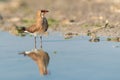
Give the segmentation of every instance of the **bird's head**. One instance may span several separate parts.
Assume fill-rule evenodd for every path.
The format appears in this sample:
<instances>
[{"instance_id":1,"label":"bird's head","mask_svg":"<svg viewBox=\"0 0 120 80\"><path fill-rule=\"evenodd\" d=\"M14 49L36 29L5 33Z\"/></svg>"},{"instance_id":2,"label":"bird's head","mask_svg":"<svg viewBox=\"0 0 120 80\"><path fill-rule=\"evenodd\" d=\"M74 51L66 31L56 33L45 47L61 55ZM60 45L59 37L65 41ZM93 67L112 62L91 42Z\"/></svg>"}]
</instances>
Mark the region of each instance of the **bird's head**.
<instances>
[{"instance_id":1,"label":"bird's head","mask_svg":"<svg viewBox=\"0 0 120 80\"><path fill-rule=\"evenodd\" d=\"M43 16L48 12L50 11L47 10L41 10L41 17L45 17Z\"/></svg>"},{"instance_id":2,"label":"bird's head","mask_svg":"<svg viewBox=\"0 0 120 80\"><path fill-rule=\"evenodd\" d=\"M41 10L41 13L46 13L50 11L47 10Z\"/></svg>"},{"instance_id":3,"label":"bird's head","mask_svg":"<svg viewBox=\"0 0 120 80\"><path fill-rule=\"evenodd\" d=\"M42 17L43 18L46 13L50 11L46 10L42 9L44 10L38 10L37 13L37 17Z\"/></svg>"},{"instance_id":4,"label":"bird's head","mask_svg":"<svg viewBox=\"0 0 120 80\"><path fill-rule=\"evenodd\" d=\"M39 65L38 63L39 67L39 71L42 76L48 75L49 73L47 69L44 65Z\"/></svg>"}]
</instances>

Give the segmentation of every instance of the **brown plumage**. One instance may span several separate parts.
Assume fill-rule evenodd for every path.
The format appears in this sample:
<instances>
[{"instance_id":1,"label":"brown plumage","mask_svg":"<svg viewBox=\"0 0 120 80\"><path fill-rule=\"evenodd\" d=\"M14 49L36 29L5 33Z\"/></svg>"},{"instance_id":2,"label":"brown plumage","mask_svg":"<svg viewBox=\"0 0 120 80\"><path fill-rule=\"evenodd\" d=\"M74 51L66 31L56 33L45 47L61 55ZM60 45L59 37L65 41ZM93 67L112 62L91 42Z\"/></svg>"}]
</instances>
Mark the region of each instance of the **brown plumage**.
<instances>
[{"instance_id":1,"label":"brown plumage","mask_svg":"<svg viewBox=\"0 0 120 80\"><path fill-rule=\"evenodd\" d=\"M48 67L50 57L49 57L48 53L41 49L35 49L35 50L27 52L21 53L28 56L34 61L35 61L38 66L40 74L43 75L47 75L48 73L47 67Z\"/></svg>"},{"instance_id":2,"label":"brown plumage","mask_svg":"<svg viewBox=\"0 0 120 80\"><path fill-rule=\"evenodd\" d=\"M45 31L46 32L48 28L48 22L45 16L45 14L49 11L47 10L38 10L36 16L36 23L27 28L24 27L22 28L24 31L25 32L33 34L35 39L35 49L36 47L36 36L39 35L40 35L41 41L41 48L42 46L42 33L43 35Z\"/></svg>"},{"instance_id":3,"label":"brown plumage","mask_svg":"<svg viewBox=\"0 0 120 80\"><path fill-rule=\"evenodd\" d=\"M34 33L37 34L35 33L40 34L44 32L47 31L48 27L48 23L46 18L45 17L45 13L49 11L46 10L38 10L36 16L36 23L31 26L27 28L26 27L26 31L31 32L29 33Z\"/></svg>"}]
</instances>

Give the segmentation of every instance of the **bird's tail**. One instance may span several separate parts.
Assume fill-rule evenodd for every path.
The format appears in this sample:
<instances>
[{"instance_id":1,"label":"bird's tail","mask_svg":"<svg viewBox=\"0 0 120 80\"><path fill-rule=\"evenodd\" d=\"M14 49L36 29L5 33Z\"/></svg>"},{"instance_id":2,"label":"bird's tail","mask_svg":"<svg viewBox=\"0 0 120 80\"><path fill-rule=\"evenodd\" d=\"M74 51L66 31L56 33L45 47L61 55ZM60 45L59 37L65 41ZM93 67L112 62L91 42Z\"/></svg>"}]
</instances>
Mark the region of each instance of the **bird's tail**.
<instances>
[{"instance_id":1,"label":"bird's tail","mask_svg":"<svg viewBox=\"0 0 120 80\"><path fill-rule=\"evenodd\" d=\"M24 52L21 52L17 54L20 54L21 56L21 54L25 56L28 55Z\"/></svg>"},{"instance_id":2,"label":"bird's tail","mask_svg":"<svg viewBox=\"0 0 120 80\"><path fill-rule=\"evenodd\" d=\"M24 33L24 32L26 29L26 27L22 26L16 26L16 31L17 29L18 33Z\"/></svg>"}]
</instances>

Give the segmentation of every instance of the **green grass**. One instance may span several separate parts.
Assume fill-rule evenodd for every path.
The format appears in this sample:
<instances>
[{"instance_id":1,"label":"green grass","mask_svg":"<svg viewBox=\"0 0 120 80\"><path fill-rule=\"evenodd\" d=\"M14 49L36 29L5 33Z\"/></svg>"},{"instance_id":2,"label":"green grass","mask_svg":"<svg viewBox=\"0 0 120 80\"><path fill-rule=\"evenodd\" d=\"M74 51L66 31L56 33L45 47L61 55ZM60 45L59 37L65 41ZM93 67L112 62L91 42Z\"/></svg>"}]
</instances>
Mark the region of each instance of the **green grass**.
<instances>
[{"instance_id":1,"label":"green grass","mask_svg":"<svg viewBox=\"0 0 120 80\"><path fill-rule=\"evenodd\" d=\"M82 27L86 27L84 28L89 27L89 24L84 23L82 26Z\"/></svg>"},{"instance_id":2,"label":"green grass","mask_svg":"<svg viewBox=\"0 0 120 80\"><path fill-rule=\"evenodd\" d=\"M58 24L60 22L52 18L49 18L48 21L49 26L51 27ZM30 25L35 23L35 20L31 19L22 19L22 23L26 25Z\"/></svg>"},{"instance_id":3,"label":"green grass","mask_svg":"<svg viewBox=\"0 0 120 80\"><path fill-rule=\"evenodd\" d=\"M31 25L35 23L35 20L31 19L22 19L22 23L26 25Z\"/></svg>"},{"instance_id":4,"label":"green grass","mask_svg":"<svg viewBox=\"0 0 120 80\"><path fill-rule=\"evenodd\" d=\"M99 23L94 24L95 27L99 27L103 26Z\"/></svg>"},{"instance_id":5,"label":"green grass","mask_svg":"<svg viewBox=\"0 0 120 80\"><path fill-rule=\"evenodd\" d=\"M49 18L48 21L49 26L51 26L51 27L58 24L60 22L52 18Z\"/></svg>"}]
</instances>

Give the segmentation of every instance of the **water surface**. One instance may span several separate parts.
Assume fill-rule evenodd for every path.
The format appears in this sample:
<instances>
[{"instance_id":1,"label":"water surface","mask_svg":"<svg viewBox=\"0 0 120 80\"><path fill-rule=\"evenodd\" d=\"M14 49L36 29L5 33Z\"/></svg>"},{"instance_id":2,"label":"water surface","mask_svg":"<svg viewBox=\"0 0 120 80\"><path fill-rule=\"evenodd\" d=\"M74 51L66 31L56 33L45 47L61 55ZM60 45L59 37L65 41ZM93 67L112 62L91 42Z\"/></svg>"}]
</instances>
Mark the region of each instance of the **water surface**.
<instances>
[{"instance_id":1,"label":"water surface","mask_svg":"<svg viewBox=\"0 0 120 80\"><path fill-rule=\"evenodd\" d=\"M43 47L44 51L48 52L49 56L50 56L50 60L48 68L49 72L49 75L45 76L41 76L39 72L38 68L34 61L28 57L26 56L25 58L23 55L19 55L20 52L32 50L34 47L34 42L33 37L29 36L24 37L20 37L14 36L8 33L2 32L0 32L0 76L0 80L120 80L120 50L119 46L118 48L112 47L120 44L116 42L107 42L103 37L101 42L95 43L94 42L92 43L88 41L89 37L79 36L69 40L65 40L61 34L57 33L52 33L48 36L44 36L43 39ZM39 38L37 38L37 46L39 49Z\"/></svg>"}]
</instances>

